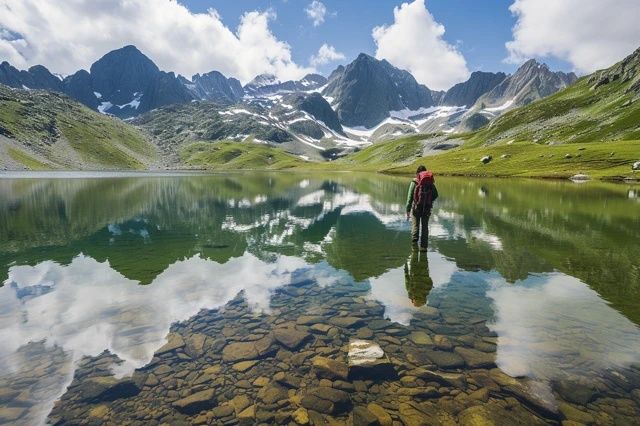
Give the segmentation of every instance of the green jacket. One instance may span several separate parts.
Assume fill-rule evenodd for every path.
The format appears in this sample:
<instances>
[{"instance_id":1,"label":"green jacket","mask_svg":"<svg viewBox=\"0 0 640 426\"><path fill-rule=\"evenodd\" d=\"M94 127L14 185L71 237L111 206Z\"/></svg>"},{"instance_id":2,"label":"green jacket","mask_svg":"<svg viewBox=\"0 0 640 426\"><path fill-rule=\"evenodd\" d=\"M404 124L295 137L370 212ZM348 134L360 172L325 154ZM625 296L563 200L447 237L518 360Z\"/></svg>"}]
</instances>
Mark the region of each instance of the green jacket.
<instances>
[{"instance_id":1,"label":"green jacket","mask_svg":"<svg viewBox=\"0 0 640 426\"><path fill-rule=\"evenodd\" d=\"M410 183L407 195L406 206L406 211L407 213L411 212L412 207L415 188L417 184L416 180L412 179ZM435 201L438 197L438 193L436 185L434 183L433 188L433 194L432 201Z\"/></svg>"}]
</instances>

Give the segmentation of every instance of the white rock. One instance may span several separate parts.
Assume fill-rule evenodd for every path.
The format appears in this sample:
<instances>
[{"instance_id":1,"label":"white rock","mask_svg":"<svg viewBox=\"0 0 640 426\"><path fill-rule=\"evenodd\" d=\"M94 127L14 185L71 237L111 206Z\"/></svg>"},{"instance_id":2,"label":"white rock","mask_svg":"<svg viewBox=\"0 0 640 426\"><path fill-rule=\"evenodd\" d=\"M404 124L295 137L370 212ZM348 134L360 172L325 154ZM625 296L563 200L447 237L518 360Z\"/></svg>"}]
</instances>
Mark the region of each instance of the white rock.
<instances>
[{"instance_id":1,"label":"white rock","mask_svg":"<svg viewBox=\"0 0 640 426\"><path fill-rule=\"evenodd\" d=\"M640 161L636 161L638 162L633 163L632 168L632 170L636 171L640 170Z\"/></svg>"},{"instance_id":2,"label":"white rock","mask_svg":"<svg viewBox=\"0 0 640 426\"><path fill-rule=\"evenodd\" d=\"M349 344L348 360L349 366L359 366L374 363L384 357L384 352L378 344L374 342L362 340L351 340Z\"/></svg>"},{"instance_id":3,"label":"white rock","mask_svg":"<svg viewBox=\"0 0 640 426\"><path fill-rule=\"evenodd\" d=\"M569 179L575 182L581 182L589 180L590 178L588 175L584 174L578 174L574 175Z\"/></svg>"}]
</instances>

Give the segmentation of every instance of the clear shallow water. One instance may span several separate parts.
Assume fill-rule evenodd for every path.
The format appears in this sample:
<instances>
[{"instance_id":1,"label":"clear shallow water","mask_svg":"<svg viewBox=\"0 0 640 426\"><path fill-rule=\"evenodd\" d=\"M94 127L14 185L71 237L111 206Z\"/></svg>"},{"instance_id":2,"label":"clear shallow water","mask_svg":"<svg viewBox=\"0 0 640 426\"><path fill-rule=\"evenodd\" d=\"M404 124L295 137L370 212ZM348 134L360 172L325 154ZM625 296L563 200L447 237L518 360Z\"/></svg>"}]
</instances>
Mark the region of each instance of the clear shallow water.
<instances>
[{"instance_id":1,"label":"clear shallow water","mask_svg":"<svg viewBox=\"0 0 640 426\"><path fill-rule=\"evenodd\" d=\"M487 420L501 424L558 422L569 419L584 423L633 424L640 413L640 306L640 203L635 186L504 180L439 179L440 198L432 216L429 253L412 252L402 206L408 179L369 175L234 174L222 176L140 176L73 178L0 179L0 342L0 423L18 424L61 423L287 423L308 415L314 423L331 420L364 423L372 414L409 424ZM378 343L394 373L372 366L363 373L346 368L348 345L354 338ZM341 363L324 372L318 355Z\"/></svg>"}]
</instances>

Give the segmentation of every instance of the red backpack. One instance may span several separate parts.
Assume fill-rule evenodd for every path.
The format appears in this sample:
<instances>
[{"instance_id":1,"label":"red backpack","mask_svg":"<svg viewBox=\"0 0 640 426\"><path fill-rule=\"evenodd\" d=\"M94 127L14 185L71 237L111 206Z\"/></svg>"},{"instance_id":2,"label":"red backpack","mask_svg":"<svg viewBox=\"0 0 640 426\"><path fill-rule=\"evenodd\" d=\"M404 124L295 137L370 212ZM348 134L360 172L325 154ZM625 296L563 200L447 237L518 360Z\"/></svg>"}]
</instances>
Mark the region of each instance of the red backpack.
<instances>
[{"instance_id":1,"label":"red backpack","mask_svg":"<svg viewBox=\"0 0 640 426\"><path fill-rule=\"evenodd\" d=\"M414 190L413 203L412 209L415 216L420 216L431 210L434 199L434 178L432 172L428 171L421 171L418 175L415 181L416 185Z\"/></svg>"}]
</instances>

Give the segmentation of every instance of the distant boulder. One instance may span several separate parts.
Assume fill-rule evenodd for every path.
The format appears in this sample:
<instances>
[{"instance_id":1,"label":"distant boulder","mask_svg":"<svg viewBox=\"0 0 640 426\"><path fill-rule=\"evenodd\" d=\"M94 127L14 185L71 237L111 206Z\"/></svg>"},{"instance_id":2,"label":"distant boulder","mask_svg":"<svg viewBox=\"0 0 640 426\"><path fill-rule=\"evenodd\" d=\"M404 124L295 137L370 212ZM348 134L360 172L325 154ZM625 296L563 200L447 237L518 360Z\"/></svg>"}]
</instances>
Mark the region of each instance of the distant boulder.
<instances>
[{"instance_id":1,"label":"distant boulder","mask_svg":"<svg viewBox=\"0 0 640 426\"><path fill-rule=\"evenodd\" d=\"M590 180L590 176L589 176L585 174L578 174L574 175L569 179L575 182L583 182L589 180Z\"/></svg>"},{"instance_id":2,"label":"distant boulder","mask_svg":"<svg viewBox=\"0 0 640 426\"><path fill-rule=\"evenodd\" d=\"M636 161L638 162L633 163L632 168L633 171L637 171L640 170L640 161Z\"/></svg>"},{"instance_id":3,"label":"distant boulder","mask_svg":"<svg viewBox=\"0 0 640 426\"><path fill-rule=\"evenodd\" d=\"M484 164L487 164L492 161L492 157L491 155L487 155L487 156L482 157L480 161Z\"/></svg>"}]
</instances>

